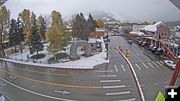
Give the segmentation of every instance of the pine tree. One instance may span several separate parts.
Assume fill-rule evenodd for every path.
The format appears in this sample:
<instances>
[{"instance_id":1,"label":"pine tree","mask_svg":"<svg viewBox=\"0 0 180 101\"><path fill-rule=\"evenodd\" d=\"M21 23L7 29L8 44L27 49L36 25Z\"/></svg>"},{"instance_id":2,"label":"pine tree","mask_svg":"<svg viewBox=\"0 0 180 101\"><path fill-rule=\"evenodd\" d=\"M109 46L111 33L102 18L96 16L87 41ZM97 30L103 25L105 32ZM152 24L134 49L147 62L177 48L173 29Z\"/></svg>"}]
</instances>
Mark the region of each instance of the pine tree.
<instances>
[{"instance_id":1,"label":"pine tree","mask_svg":"<svg viewBox=\"0 0 180 101\"><path fill-rule=\"evenodd\" d=\"M72 25L72 37L75 38L73 37L78 37L79 39L81 30L80 23L80 19L81 19L78 13L74 19L73 18Z\"/></svg>"},{"instance_id":2,"label":"pine tree","mask_svg":"<svg viewBox=\"0 0 180 101\"><path fill-rule=\"evenodd\" d=\"M77 37L81 39L82 40L88 40L89 32L89 30L87 26L88 26L88 24L82 13L79 14L78 13L73 21L72 30L73 35L72 33L73 37Z\"/></svg>"},{"instance_id":3,"label":"pine tree","mask_svg":"<svg viewBox=\"0 0 180 101\"><path fill-rule=\"evenodd\" d=\"M84 17L83 13L80 13L80 22L79 20L80 24L80 29L81 29L79 38L81 38L83 40L88 40L88 36L89 35L88 31L89 33L88 29L87 25L88 26L86 19Z\"/></svg>"},{"instance_id":4,"label":"pine tree","mask_svg":"<svg viewBox=\"0 0 180 101\"><path fill-rule=\"evenodd\" d=\"M20 42L18 42L20 46L21 53L23 53L23 48L22 44L23 46L22 42L24 42L24 38L23 29L23 24L19 17L17 19L17 30L18 36L17 34L19 41Z\"/></svg>"},{"instance_id":5,"label":"pine tree","mask_svg":"<svg viewBox=\"0 0 180 101\"><path fill-rule=\"evenodd\" d=\"M91 14L89 14L88 23L88 31L89 35L90 33L95 31L96 23Z\"/></svg>"},{"instance_id":6,"label":"pine tree","mask_svg":"<svg viewBox=\"0 0 180 101\"><path fill-rule=\"evenodd\" d=\"M11 22L10 26L9 35L10 46L13 47L14 47L16 53L16 46L18 43L17 29L17 25L16 20L12 19ZM13 48L12 49L13 51Z\"/></svg>"},{"instance_id":7,"label":"pine tree","mask_svg":"<svg viewBox=\"0 0 180 101\"><path fill-rule=\"evenodd\" d=\"M38 51L42 50L43 46L41 42L41 40L40 35L38 31L38 27L36 21L37 23L36 19L36 15L32 12L31 17L31 32L32 34L30 40L30 46L31 46L30 50L31 52L36 51L38 55Z\"/></svg>"},{"instance_id":8,"label":"pine tree","mask_svg":"<svg viewBox=\"0 0 180 101\"><path fill-rule=\"evenodd\" d=\"M45 19L41 16L39 16L38 19L38 29L42 40L45 40L46 39L45 36L47 26L46 25Z\"/></svg>"},{"instance_id":9,"label":"pine tree","mask_svg":"<svg viewBox=\"0 0 180 101\"><path fill-rule=\"evenodd\" d=\"M24 41L23 27L24 26L22 22L18 16L17 21L17 28L19 40L20 43Z\"/></svg>"}]
</instances>

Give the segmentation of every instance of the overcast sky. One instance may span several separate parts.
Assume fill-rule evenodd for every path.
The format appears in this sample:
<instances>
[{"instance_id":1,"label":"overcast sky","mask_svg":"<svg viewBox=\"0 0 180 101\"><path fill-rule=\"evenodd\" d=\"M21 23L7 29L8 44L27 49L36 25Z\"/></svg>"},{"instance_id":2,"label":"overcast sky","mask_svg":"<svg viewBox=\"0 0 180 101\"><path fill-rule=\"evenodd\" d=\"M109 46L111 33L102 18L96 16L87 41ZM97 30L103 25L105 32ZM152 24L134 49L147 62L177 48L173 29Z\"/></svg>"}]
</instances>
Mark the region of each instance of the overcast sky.
<instances>
[{"instance_id":1,"label":"overcast sky","mask_svg":"<svg viewBox=\"0 0 180 101\"><path fill-rule=\"evenodd\" d=\"M84 12L99 11L103 11L112 13L121 19L122 19L122 16L127 16L127 18L132 18L132 20L145 21L143 20L152 21L156 21L160 20L163 21L167 21L180 20L180 10L175 7L169 0L8 0L5 5L9 8L12 14L12 16L17 16L19 12L20 12L25 8L27 8L33 11L37 14L50 14L51 10L56 10L60 11L63 17L69 16L75 13Z\"/></svg>"}]
</instances>

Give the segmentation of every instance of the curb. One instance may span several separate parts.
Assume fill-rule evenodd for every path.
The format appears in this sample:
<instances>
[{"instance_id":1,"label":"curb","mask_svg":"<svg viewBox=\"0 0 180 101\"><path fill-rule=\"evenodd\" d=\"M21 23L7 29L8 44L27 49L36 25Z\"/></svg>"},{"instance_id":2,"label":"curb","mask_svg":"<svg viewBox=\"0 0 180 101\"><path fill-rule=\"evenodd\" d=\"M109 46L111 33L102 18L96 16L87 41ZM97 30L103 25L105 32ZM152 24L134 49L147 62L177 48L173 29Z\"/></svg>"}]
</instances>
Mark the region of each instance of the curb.
<instances>
[{"instance_id":1,"label":"curb","mask_svg":"<svg viewBox=\"0 0 180 101\"><path fill-rule=\"evenodd\" d=\"M70 70L93 70L96 68L92 67L83 67L85 68L81 67L73 67L75 68L69 67L70 68L63 67L59 67L55 65L43 64L34 63L30 64L31 63L24 62L13 60L8 59L0 58L0 60L13 63L18 64L31 66L35 66L45 68L52 68L57 69Z\"/></svg>"},{"instance_id":2,"label":"curb","mask_svg":"<svg viewBox=\"0 0 180 101\"><path fill-rule=\"evenodd\" d=\"M136 87L137 85L138 90L141 100L141 101L145 101L145 99L141 86L136 73L135 72L134 68L133 68L131 63L130 62L120 50L116 47L117 50L123 57L127 62L130 67L132 73L135 81L136 83Z\"/></svg>"}]
</instances>

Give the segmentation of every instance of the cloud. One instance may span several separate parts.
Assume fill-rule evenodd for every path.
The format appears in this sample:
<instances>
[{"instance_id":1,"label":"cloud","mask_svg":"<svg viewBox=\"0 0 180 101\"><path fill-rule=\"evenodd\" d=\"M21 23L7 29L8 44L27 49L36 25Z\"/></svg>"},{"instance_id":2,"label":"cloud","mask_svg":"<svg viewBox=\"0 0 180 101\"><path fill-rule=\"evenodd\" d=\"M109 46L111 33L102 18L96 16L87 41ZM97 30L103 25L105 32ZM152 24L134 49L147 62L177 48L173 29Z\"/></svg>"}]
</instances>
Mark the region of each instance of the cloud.
<instances>
[{"instance_id":1,"label":"cloud","mask_svg":"<svg viewBox=\"0 0 180 101\"><path fill-rule=\"evenodd\" d=\"M82 12L88 12L98 10L112 13L121 17L121 15L126 16L133 19L140 20L180 20L180 10L179 10L167 0L8 0L5 5L10 9L13 17L17 17L18 13L22 11L25 8L29 9L37 14L50 14L52 10L57 10L61 12L62 16L69 16L75 13Z\"/></svg>"}]
</instances>

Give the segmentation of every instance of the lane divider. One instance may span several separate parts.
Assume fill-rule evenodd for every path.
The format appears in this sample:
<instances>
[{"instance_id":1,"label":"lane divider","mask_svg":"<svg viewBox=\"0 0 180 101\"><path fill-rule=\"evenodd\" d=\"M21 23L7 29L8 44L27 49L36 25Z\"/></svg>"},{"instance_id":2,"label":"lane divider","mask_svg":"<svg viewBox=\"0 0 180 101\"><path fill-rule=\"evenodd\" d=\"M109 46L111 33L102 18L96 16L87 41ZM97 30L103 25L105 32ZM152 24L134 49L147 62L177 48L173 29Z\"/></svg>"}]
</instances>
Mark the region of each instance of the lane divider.
<instances>
[{"instance_id":1,"label":"lane divider","mask_svg":"<svg viewBox=\"0 0 180 101\"><path fill-rule=\"evenodd\" d=\"M117 51L122 55L127 62L130 68L136 83L136 87L137 86L140 97L141 101L145 101L144 93L143 93L139 80L135 71L131 63L130 62L120 50L116 47Z\"/></svg>"},{"instance_id":2,"label":"lane divider","mask_svg":"<svg viewBox=\"0 0 180 101\"><path fill-rule=\"evenodd\" d=\"M32 91L28 89L26 89L17 85L14 84L0 77L0 81L1 80L5 82L10 85L22 90L27 92L30 93L43 97L45 97L51 99L62 101L74 101L76 100L65 99L58 97L51 96L43 94L33 91Z\"/></svg>"},{"instance_id":3,"label":"lane divider","mask_svg":"<svg viewBox=\"0 0 180 101\"><path fill-rule=\"evenodd\" d=\"M11 75L15 76L22 79L28 80L34 82L48 85L55 86L63 87L70 88L77 88L90 89L96 89L101 88L103 87L97 86L90 86L78 85L80 86L76 85L62 84L57 83L47 82L43 81L30 78L23 76L18 75L7 71L5 70L0 69L0 71L4 72Z\"/></svg>"}]
</instances>

